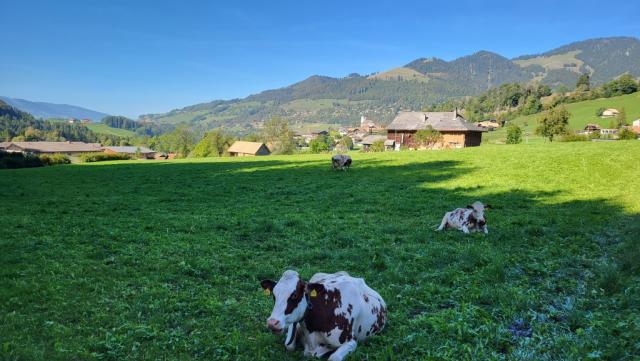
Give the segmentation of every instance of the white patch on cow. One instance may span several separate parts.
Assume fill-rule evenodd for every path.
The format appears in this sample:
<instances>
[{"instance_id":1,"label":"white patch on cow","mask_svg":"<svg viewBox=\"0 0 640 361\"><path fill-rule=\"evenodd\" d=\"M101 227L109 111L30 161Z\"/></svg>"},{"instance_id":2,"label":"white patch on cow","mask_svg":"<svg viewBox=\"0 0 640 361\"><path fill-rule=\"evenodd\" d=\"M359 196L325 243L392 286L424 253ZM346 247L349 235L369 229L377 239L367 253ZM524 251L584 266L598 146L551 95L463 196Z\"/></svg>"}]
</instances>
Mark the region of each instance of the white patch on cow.
<instances>
[{"instance_id":1,"label":"white patch on cow","mask_svg":"<svg viewBox=\"0 0 640 361\"><path fill-rule=\"evenodd\" d=\"M448 227L449 228L458 229L465 233L468 233L478 231L482 231L486 234L488 231L484 214L485 208L489 208L477 201L466 208L458 208L450 212L445 213L440 225L436 230L440 231Z\"/></svg>"},{"instance_id":2,"label":"white patch on cow","mask_svg":"<svg viewBox=\"0 0 640 361\"><path fill-rule=\"evenodd\" d=\"M334 274L318 273L313 276L309 282L321 284L327 292L340 291L340 303L332 312L337 317L344 317L348 322L351 328L351 334L347 337L343 337L344 331L339 323L330 332L316 331L309 331L303 318L298 324L298 330L297 337L304 347L304 355L310 357L320 357L334 351L329 360L342 360L357 347L357 341L361 341L381 331L386 319L386 305L378 293L366 285L363 279L351 277L347 272L339 272ZM286 271L274 289L274 294L277 299L286 293L284 289L294 290L299 278L296 272L288 275ZM313 308L307 309L306 301L303 308L308 312L307 317L313 317ZM271 317L277 316L275 310L275 306ZM291 340L291 335L287 335L286 340ZM277 286L282 282L282 289ZM329 296L325 292L325 297Z\"/></svg>"},{"instance_id":3,"label":"white patch on cow","mask_svg":"<svg viewBox=\"0 0 640 361\"><path fill-rule=\"evenodd\" d=\"M304 313L307 305L304 296L296 308L289 314L285 315L285 311L287 307L287 302L289 298L296 290L296 288L300 279L298 273L294 271L288 270L282 276L273 289L273 293L275 301L269 320L277 320L281 329L287 329L292 323L300 321L304 317Z\"/></svg>"}]
</instances>

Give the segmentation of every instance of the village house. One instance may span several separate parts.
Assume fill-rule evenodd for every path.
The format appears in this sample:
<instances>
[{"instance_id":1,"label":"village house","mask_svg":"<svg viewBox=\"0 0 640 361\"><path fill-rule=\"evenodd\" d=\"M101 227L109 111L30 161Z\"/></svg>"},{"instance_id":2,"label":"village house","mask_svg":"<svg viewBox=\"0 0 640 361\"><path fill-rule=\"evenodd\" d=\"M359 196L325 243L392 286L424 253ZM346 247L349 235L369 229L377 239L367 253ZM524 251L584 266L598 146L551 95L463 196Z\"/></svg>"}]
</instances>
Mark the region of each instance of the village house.
<instances>
[{"instance_id":1,"label":"village house","mask_svg":"<svg viewBox=\"0 0 640 361\"><path fill-rule=\"evenodd\" d=\"M55 142L39 141L37 142L11 142L5 147L5 151L10 152L16 152L40 154L52 154L56 153L65 154L71 156L78 155L82 153L95 153L104 151L99 143L69 142Z\"/></svg>"},{"instance_id":2,"label":"village house","mask_svg":"<svg viewBox=\"0 0 640 361\"><path fill-rule=\"evenodd\" d=\"M141 159L142 158L147 159L155 159L156 152L148 148L139 146L106 146L103 148L105 153L110 154L118 154L116 153L126 154L132 157L139 155Z\"/></svg>"},{"instance_id":3,"label":"village house","mask_svg":"<svg viewBox=\"0 0 640 361\"><path fill-rule=\"evenodd\" d=\"M267 146L263 143L255 142L239 141L235 141L228 150L228 151L231 156L257 156L268 155L271 153Z\"/></svg>"},{"instance_id":4,"label":"village house","mask_svg":"<svg viewBox=\"0 0 640 361\"><path fill-rule=\"evenodd\" d=\"M595 132L599 133L601 129L601 127L597 124L587 124L584 128L584 129L577 132L577 134L590 135L588 134L597 133Z\"/></svg>"},{"instance_id":5,"label":"village house","mask_svg":"<svg viewBox=\"0 0 640 361\"><path fill-rule=\"evenodd\" d=\"M364 137L361 142L360 144L362 145L363 149L367 150L370 149L371 145L378 141L383 141L383 142L387 140L387 136L383 135L369 135L365 137Z\"/></svg>"},{"instance_id":6,"label":"village house","mask_svg":"<svg viewBox=\"0 0 640 361\"><path fill-rule=\"evenodd\" d=\"M500 125L497 120L493 119L489 120L482 121L477 123L478 125L483 127L490 131L496 130L496 129L500 127Z\"/></svg>"},{"instance_id":7,"label":"village house","mask_svg":"<svg viewBox=\"0 0 640 361\"><path fill-rule=\"evenodd\" d=\"M369 119L365 116L361 116L360 127L359 129L364 131L370 134L384 131L385 128L376 124L374 121Z\"/></svg>"},{"instance_id":8,"label":"village house","mask_svg":"<svg viewBox=\"0 0 640 361\"><path fill-rule=\"evenodd\" d=\"M601 116L604 118L609 117L614 117L618 115L619 113L618 109L610 108L603 111Z\"/></svg>"},{"instance_id":9,"label":"village house","mask_svg":"<svg viewBox=\"0 0 640 361\"><path fill-rule=\"evenodd\" d=\"M387 138L395 141L396 147L403 146L411 148L418 148L415 138L417 131L428 129L429 126L442 134L442 141L435 147L442 148L459 148L473 146L479 146L481 142L482 134L486 129L475 124L467 122L455 109L453 112L400 112L392 122L387 127Z\"/></svg>"}]
</instances>

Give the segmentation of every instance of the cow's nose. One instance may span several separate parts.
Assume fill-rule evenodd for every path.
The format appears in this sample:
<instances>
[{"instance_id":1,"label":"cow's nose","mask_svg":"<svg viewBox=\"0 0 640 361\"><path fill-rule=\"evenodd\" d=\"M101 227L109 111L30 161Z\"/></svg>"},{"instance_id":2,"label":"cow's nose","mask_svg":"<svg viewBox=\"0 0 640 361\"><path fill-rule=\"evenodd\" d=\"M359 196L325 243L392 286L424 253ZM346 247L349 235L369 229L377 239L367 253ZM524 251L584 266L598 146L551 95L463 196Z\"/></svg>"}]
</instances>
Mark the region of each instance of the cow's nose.
<instances>
[{"instance_id":1,"label":"cow's nose","mask_svg":"<svg viewBox=\"0 0 640 361\"><path fill-rule=\"evenodd\" d=\"M267 325L268 329L275 333L279 333L283 330L282 329L280 326L280 321L279 321L275 319L268 319L267 321Z\"/></svg>"}]
</instances>

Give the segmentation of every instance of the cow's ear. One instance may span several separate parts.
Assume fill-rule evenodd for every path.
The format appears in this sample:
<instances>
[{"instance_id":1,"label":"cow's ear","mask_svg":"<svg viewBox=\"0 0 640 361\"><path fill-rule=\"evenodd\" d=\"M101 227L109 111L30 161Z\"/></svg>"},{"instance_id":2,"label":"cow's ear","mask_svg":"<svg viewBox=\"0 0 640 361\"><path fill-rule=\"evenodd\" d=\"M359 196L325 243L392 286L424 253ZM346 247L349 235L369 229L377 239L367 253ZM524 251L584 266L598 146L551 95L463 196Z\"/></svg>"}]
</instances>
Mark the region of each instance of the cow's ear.
<instances>
[{"instance_id":1,"label":"cow's ear","mask_svg":"<svg viewBox=\"0 0 640 361\"><path fill-rule=\"evenodd\" d=\"M487 204L483 206L485 207L483 208L488 209L492 209L492 206L488 204Z\"/></svg>"},{"instance_id":2,"label":"cow's ear","mask_svg":"<svg viewBox=\"0 0 640 361\"><path fill-rule=\"evenodd\" d=\"M467 205L466 208L473 209L475 208L471 205Z\"/></svg>"},{"instance_id":3,"label":"cow's ear","mask_svg":"<svg viewBox=\"0 0 640 361\"><path fill-rule=\"evenodd\" d=\"M307 283L305 292L308 298L314 298L316 297L324 290L324 286L322 284L318 283Z\"/></svg>"},{"instance_id":4,"label":"cow's ear","mask_svg":"<svg viewBox=\"0 0 640 361\"><path fill-rule=\"evenodd\" d=\"M277 283L271 280L267 279L261 281L261 285L266 295L268 295L272 293L274 288L276 284Z\"/></svg>"}]
</instances>

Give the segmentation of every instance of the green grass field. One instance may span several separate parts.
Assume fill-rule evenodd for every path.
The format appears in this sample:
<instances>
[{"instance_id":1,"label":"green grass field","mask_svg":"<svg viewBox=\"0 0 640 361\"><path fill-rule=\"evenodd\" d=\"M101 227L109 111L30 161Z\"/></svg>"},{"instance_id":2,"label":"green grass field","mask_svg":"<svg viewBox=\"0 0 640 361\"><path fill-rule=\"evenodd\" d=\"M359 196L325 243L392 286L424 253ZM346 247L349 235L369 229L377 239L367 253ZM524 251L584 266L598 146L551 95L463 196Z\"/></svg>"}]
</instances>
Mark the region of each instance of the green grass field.
<instances>
[{"instance_id":1,"label":"green grass field","mask_svg":"<svg viewBox=\"0 0 640 361\"><path fill-rule=\"evenodd\" d=\"M124 137L130 137L135 136L134 132L126 129L114 128L102 123L89 123L85 124L89 129L96 133L101 134L106 134Z\"/></svg>"},{"instance_id":2,"label":"green grass field","mask_svg":"<svg viewBox=\"0 0 640 361\"><path fill-rule=\"evenodd\" d=\"M283 336L270 335L265 326L273 301L261 293L260 279L278 278L285 269L297 269L306 280L316 272L346 271L363 278L386 299L390 320L382 334L359 346L349 360L632 360L640 358L640 196L640 140L605 143L556 143L549 145L486 146L448 151L414 151L373 154L353 153L354 165L350 172L331 172L328 155L275 156L239 159L204 159L160 162L128 161L0 171L4 210L0 215L0 360L303 360L302 352L285 353ZM476 200L491 204L488 235L433 231L445 212ZM519 318L531 327L532 337L515 337L509 329Z\"/></svg>"},{"instance_id":3,"label":"green grass field","mask_svg":"<svg viewBox=\"0 0 640 361\"><path fill-rule=\"evenodd\" d=\"M620 110L624 108L626 112L627 121L630 125L632 121L640 118L640 91L632 94L609 98L603 98L592 100L568 104L564 105L571 114L569 121L569 126L573 131L582 129L589 123L599 124L601 126L607 128L612 118L602 118L595 115L596 111L600 108L614 108ZM523 127L524 132L529 133L529 141L535 143L541 143L545 140L535 134L535 128L537 127L540 114L532 114L534 115L522 116L514 119L513 123ZM488 132L483 135L483 141L491 143L504 142L506 138L506 129L503 128L496 131Z\"/></svg>"}]
</instances>

